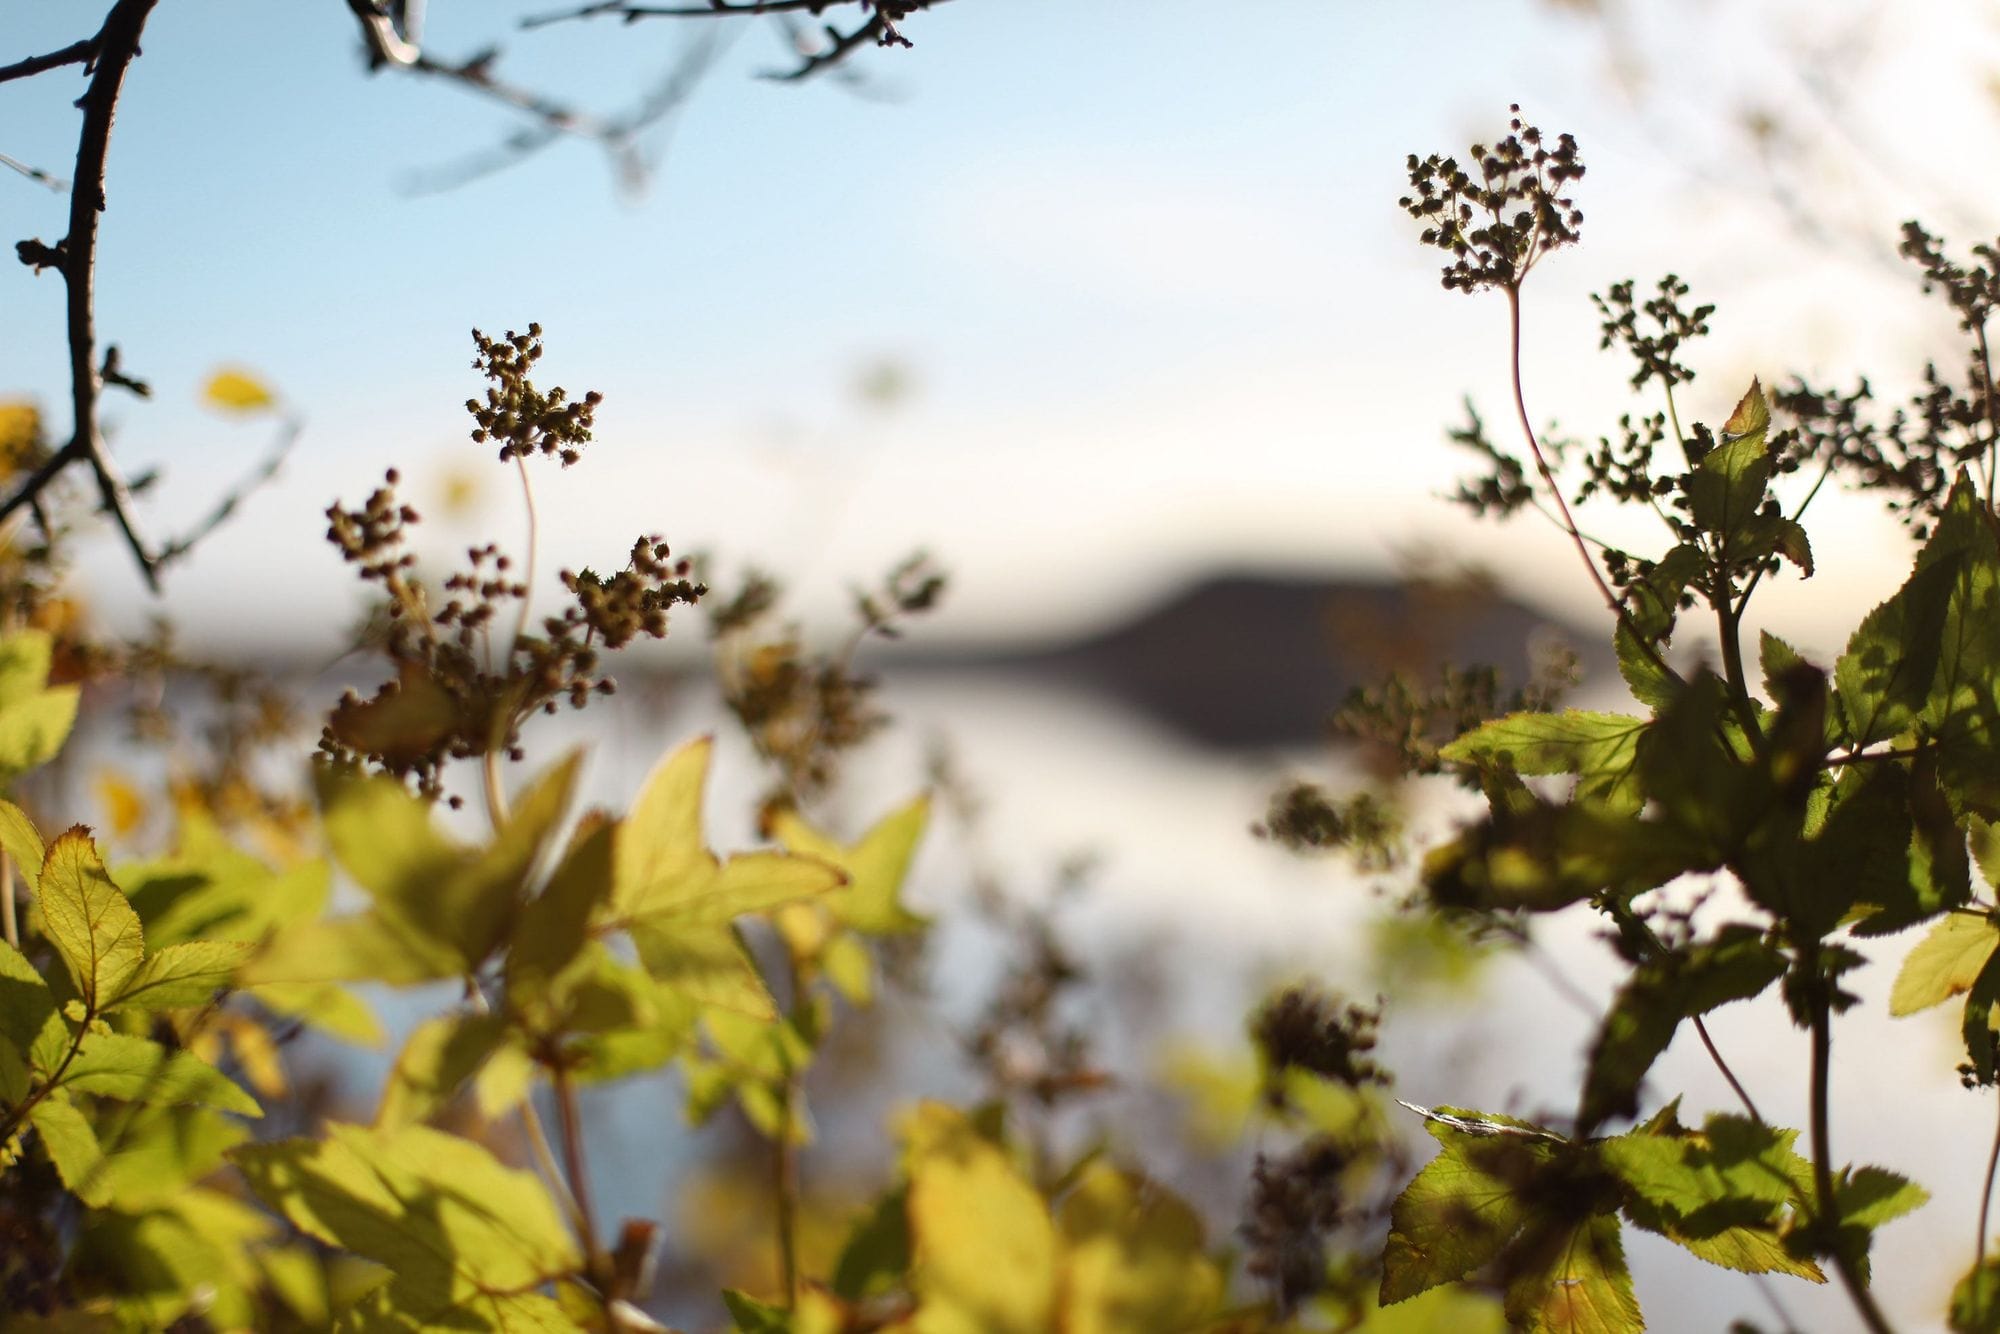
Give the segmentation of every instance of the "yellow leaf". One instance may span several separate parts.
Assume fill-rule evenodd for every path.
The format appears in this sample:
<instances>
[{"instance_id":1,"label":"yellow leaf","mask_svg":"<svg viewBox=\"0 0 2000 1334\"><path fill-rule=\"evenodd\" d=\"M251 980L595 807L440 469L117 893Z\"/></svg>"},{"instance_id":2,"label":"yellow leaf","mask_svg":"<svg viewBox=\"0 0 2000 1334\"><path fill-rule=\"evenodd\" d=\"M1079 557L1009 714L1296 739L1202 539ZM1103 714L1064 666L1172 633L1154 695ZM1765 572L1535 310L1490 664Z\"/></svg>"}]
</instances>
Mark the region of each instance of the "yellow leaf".
<instances>
[{"instance_id":1,"label":"yellow leaf","mask_svg":"<svg viewBox=\"0 0 2000 1334\"><path fill-rule=\"evenodd\" d=\"M211 407L227 412L248 413L264 411L276 406L276 396L264 383L249 372L240 368L227 367L213 373L203 388L203 399Z\"/></svg>"},{"instance_id":2,"label":"yellow leaf","mask_svg":"<svg viewBox=\"0 0 2000 1334\"><path fill-rule=\"evenodd\" d=\"M1105 1162L1089 1166L1063 1205L1060 1227L1065 1241L1062 1328L1070 1334L1147 1334L1151 1331L1197 1328L1218 1308L1224 1290L1221 1270L1203 1251L1203 1226L1188 1205L1165 1191L1126 1176Z\"/></svg>"},{"instance_id":3,"label":"yellow leaf","mask_svg":"<svg viewBox=\"0 0 2000 1334\"><path fill-rule=\"evenodd\" d=\"M908 1207L914 1254L912 1281L920 1302L912 1328L918 1334L1040 1334L1056 1326L1056 1237L1039 1194L1019 1175L1003 1149L981 1135L959 1111L931 1102L920 1107L905 1125L911 1153Z\"/></svg>"}]
</instances>

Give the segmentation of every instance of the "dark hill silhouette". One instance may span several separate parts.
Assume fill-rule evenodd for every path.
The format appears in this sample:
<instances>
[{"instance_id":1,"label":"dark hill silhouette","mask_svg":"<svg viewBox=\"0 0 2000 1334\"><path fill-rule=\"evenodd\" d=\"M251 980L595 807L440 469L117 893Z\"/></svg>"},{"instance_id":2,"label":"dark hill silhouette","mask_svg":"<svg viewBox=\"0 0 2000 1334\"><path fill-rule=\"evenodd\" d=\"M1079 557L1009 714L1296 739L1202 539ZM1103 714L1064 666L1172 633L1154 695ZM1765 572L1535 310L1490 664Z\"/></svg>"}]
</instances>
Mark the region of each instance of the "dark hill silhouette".
<instances>
[{"instance_id":1,"label":"dark hill silhouette","mask_svg":"<svg viewBox=\"0 0 2000 1334\"><path fill-rule=\"evenodd\" d=\"M1546 617L1487 588L1260 575L1220 575L1193 584L1125 623L1051 649L977 654L929 653L913 644L896 665L926 668L977 667L1051 678L1118 697L1205 746L1233 749L1311 744L1326 737L1327 721L1353 687L1374 682L1396 667L1429 675L1442 663L1495 665L1510 684L1526 679L1536 636L1553 634L1574 646L1581 641Z\"/></svg>"}]
</instances>

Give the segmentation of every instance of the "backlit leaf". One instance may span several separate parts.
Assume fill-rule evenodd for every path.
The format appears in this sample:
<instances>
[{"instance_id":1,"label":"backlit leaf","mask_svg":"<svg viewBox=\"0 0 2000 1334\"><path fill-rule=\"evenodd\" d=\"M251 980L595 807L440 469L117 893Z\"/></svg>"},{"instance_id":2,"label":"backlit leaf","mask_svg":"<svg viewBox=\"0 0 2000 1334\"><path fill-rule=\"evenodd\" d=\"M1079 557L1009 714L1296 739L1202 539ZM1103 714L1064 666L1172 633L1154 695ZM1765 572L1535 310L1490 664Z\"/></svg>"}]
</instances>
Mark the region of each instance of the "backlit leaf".
<instances>
[{"instance_id":1,"label":"backlit leaf","mask_svg":"<svg viewBox=\"0 0 2000 1334\"><path fill-rule=\"evenodd\" d=\"M1899 1017L1916 1013L1967 991L2000 944L2000 927L1988 913L1950 912L1943 915L1905 958L1894 983L1889 1002L1890 1013Z\"/></svg>"},{"instance_id":2,"label":"backlit leaf","mask_svg":"<svg viewBox=\"0 0 2000 1334\"><path fill-rule=\"evenodd\" d=\"M792 810L780 812L773 824L774 835L785 848L839 868L847 878L846 886L829 891L820 901L839 923L868 934L887 935L920 929L927 920L902 905L901 894L915 848L927 825L929 798L919 797L885 816L852 846L842 845L811 827Z\"/></svg>"},{"instance_id":3,"label":"backlit leaf","mask_svg":"<svg viewBox=\"0 0 2000 1334\"><path fill-rule=\"evenodd\" d=\"M1497 766L1524 775L1577 774L1577 795L1599 801L1614 809L1637 810L1644 800L1637 783L1636 762L1637 744L1649 721L1624 715L1568 710L1560 713L1515 713L1483 724L1440 750L1440 757L1448 762L1473 765L1483 770Z\"/></svg>"},{"instance_id":4,"label":"backlit leaf","mask_svg":"<svg viewBox=\"0 0 2000 1334\"><path fill-rule=\"evenodd\" d=\"M1183 1202L1100 1161L1087 1166L1065 1198L1057 1224L1062 1242L1062 1329L1078 1334L1135 1334L1146 1331L1195 1328L1218 1310L1224 1289L1223 1273L1204 1251L1203 1227L1197 1215Z\"/></svg>"},{"instance_id":5,"label":"backlit leaf","mask_svg":"<svg viewBox=\"0 0 2000 1334\"><path fill-rule=\"evenodd\" d=\"M73 1059L61 1077L61 1087L69 1090L149 1103L205 1105L254 1117L262 1114L256 1101L223 1073L187 1051L172 1051L146 1038L114 1032L91 1032L84 1036Z\"/></svg>"},{"instance_id":6,"label":"backlit leaf","mask_svg":"<svg viewBox=\"0 0 2000 1334\"><path fill-rule=\"evenodd\" d=\"M1514 1275L1507 1288L1506 1307L1511 1329L1532 1334L1637 1334L1645 1328L1624 1259L1617 1217L1599 1214L1570 1227L1555 1227L1527 1242L1524 1254L1510 1265Z\"/></svg>"},{"instance_id":7,"label":"backlit leaf","mask_svg":"<svg viewBox=\"0 0 2000 1334\"><path fill-rule=\"evenodd\" d=\"M1455 1118L1505 1125L1503 1120L1443 1107L1434 1111L1446 1121L1427 1118L1426 1126L1444 1148L1405 1188L1392 1205L1391 1228L1384 1251L1379 1300L1387 1306L1437 1286L1458 1280L1498 1258L1535 1214L1530 1187L1564 1147L1552 1137L1468 1133L1447 1123Z\"/></svg>"},{"instance_id":8,"label":"backlit leaf","mask_svg":"<svg viewBox=\"0 0 2000 1334\"><path fill-rule=\"evenodd\" d=\"M49 939L66 965L82 999L95 1010L109 1002L140 967L143 957L143 930L138 916L108 875L87 830L78 825L63 834L48 849L40 876L37 900Z\"/></svg>"},{"instance_id":9,"label":"backlit leaf","mask_svg":"<svg viewBox=\"0 0 2000 1334\"><path fill-rule=\"evenodd\" d=\"M1039 1194L1015 1170L1004 1151L953 1109L927 1102L904 1123L909 1146L909 1219L914 1261L910 1280L920 1302L915 1330L928 1334L1041 1334L1055 1326L1057 1292L1056 1237Z\"/></svg>"},{"instance_id":10,"label":"backlit leaf","mask_svg":"<svg viewBox=\"0 0 2000 1334\"><path fill-rule=\"evenodd\" d=\"M253 947L246 942L215 940L187 942L170 946L145 958L138 969L120 986L103 1009L127 1006L151 1010L167 1009L207 1003L217 991L230 985L236 971L248 957Z\"/></svg>"},{"instance_id":11,"label":"backlit leaf","mask_svg":"<svg viewBox=\"0 0 2000 1334\"><path fill-rule=\"evenodd\" d=\"M394 1272L397 1292L419 1316L487 1298L524 1293L578 1269L581 1260L569 1231L543 1186L531 1174L502 1166L487 1150L467 1140L417 1125L382 1131L334 1123L323 1140L295 1139L240 1148L231 1155L256 1194L307 1234L385 1265Z\"/></svg>"}]
</instances>

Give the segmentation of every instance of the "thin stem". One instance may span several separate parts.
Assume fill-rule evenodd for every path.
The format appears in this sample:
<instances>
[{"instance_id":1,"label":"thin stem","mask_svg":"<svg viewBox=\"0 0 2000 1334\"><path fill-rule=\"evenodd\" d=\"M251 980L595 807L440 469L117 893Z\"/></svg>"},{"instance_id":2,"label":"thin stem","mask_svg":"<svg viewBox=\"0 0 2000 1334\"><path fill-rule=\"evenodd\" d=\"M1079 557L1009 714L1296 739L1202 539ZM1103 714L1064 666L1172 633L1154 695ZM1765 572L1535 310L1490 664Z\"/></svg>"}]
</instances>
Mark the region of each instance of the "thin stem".
<instances>
[{"instance_id":1,"label":"thin stem","mask_svg":"<svg viewBox=\"0 0 2000 1334\"><path fill-rule=\"evenodd\" d=\"M1972 1313L1965 1327L1975 1329L1983 1328L1981 1301L1984 1291L1978 1271L1985 1262L1989 1233L1991 1204L1996 1181L1996 1174L2000 1174L2000 1119L1996 1119L1995 1135L1986 1168L1978 1217L1971 1286Z\"/></svg>"},{"instance_id":2,"label":"thin stem","mask_svg":"<svg viewBox=\"0 0 2000 1334\"><path fill-rule=\"evenodd\" d=\"M1686 438L1679 420L1671 378L1664 383L1664 394L1668 415L1676 442L1686 454Z\"/></svg>"},{"instance_id":3,"label":"thin stem","mask_svg":"<svg viewBox=\"0 0 2000 1334\"><path fill-rule=\"evenodd\" d=\"M1617 620L1631 630L1633 639L1669 680L1677 682L1681 679L1665 661L1655 646L1631 624L1628 611L1623 601L1610 586L1591 553L1531 424L1525 401L1521 363L1522 336L1520 295L1517 284L1505 288L1508 303L1509 321L1511 388L1518 424L1527 443L1539 474L1554 504L1559 525L1571 540L1605 603Z\"/></svg>"},{"instance_id":4,"label":"thin stem","mask_svg":"<svg viewBox=\"0 0 2000 1334\"><path fill-rule=\"evenodd\" d=\"M0 929L4 929L5 941L18 951L20 943L16 904L16 887L14 863L10 855L0 852Z\"/></svg>"},{"instance_id":5,"label":"thin stem","mask_svg":"<svg viewBox=\"0 0 2000 1334\"><path fill-rule=\"evenodd\" d=\"M1695 1015L1692 1020L1694 1027L1713 1062L1745 1108L1752 1120L1764 1125L1764 1119L1748 1093L1722 1055L1713 1041L1701 1016Z\"/></svg>"},{"instance_id":6,"label":"thin stem","mask_svg":"<svg viewBox=\"0 0 2000 1334\"><path fill-rule=\"evenodd\" d=\"M556 1193L562 1206L580 1233L583 1228L583 1220L577 1200L556 1161L542 1119L535 1107L531 1091L519 1104L519 1116L538 1170L548 1184ZM477 1014L491 1014L491 1005L476 978L469 976L465 979L465 998Z\"/></svg>"},{"instance_id":7,"label":"thin stem","mask_svg":"<svg viewBox=\"0 0 2000 1334\"><path fill-rule=\"evenodd\" d=\"M501 776L500 765L501 756L496 744L490 744L482 758L482 781L484 797L489 819L496 832L510 820L510 809Z\"/></svg>"},{"instance_id":8,"label":"thin stem","mask_svg":"<svg viewBox=\"0 0 2000 1334\"><path fill-rule=\"evenodd\" d=\"M1827 980L1820 975L1817 941L1803 953L1799 964L1812 968L1810 1005L1811 1037L1810 1100L1809 1114L1816 1207L1815 1225L1820 1234L1822 1250L1828 1255L1864 1324L1872 1334L1895 1334L1867 1285L1833 1235L1839 1217L1830 1158L1829 1101L1831 1041L1830 999Z\"/></svg>"},{"instance_id":9,"label":"thin stem","mask_svg":"<svg viewBox=\"0 0 2000 1334\"><path fill-rule=\"evenodd\" d=\"M796 1308L798 1294L797 1230L799 1184L796 1146L793 1142L793 1105L796 1087L788 1074L783 1094L783 1104L774 1151L773 1174L777 1217L776 1224L784 1308L789 1311Z\"/></svg>"},{"instance_id":10,"label":"thin stem","mask_svg":"<svg viewBox=\"0 0 2000 1334\"><path fill-rule=\"evenodd\" d=\"M521 583L523 590L509 657L525 637L529 626L533 584L538 565L538 520L535 499L524 456L516 452L515 459L522 485L526 518L526 557Z\"/></svg>"},{"instance_id":11,"label":"thin stem","mask_svg":"<svg viewBox=\"0 0 2000 1334\"><path fill-rule=\"evenodd\" d=\"M574 1087L564 1066L558 1062L550 1067L561 1133L564 1159L580 1222L587 1272L602 1285L602 1254L598 1244L588 1186L588 1172L583 1149L580 1111Z\"/></svg>"},{"instance_id":12,"label":"thin stem","mask_svg":"<svg viewBox=\"0 0 2000 1334\"><path fill-rule=\"evenodd\" d=\"M1986 497L1989 507L1995 503L1996 467L2000 467L2000 461L1996 461L1996 455L2000 455L2000 404L1996 404L1993 368L1984 319L1976 328L1983 380L1982 391L1990 433L1986 453Z\"/></svg>"}]
</instances>

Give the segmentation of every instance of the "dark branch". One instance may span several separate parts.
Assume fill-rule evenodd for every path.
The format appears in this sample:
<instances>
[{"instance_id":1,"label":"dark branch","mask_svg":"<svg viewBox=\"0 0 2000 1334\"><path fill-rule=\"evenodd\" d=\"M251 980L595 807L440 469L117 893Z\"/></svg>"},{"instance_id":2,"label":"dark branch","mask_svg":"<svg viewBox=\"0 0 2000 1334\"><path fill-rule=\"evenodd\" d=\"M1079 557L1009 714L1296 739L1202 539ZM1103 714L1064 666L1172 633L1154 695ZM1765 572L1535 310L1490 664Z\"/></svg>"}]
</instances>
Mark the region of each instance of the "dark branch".
<instances>
[{"instance_id":1,"label":"dark branch","mask_svg":"<svg viewBox=\"0 0 2000 1334\"><path fill-rule=\"evenodd\" d=\"M827 45L818 51L801 53L801 64L789 71L768 76L781 81L801 81L839 64L865 45L910 47L911 43L896 25L911 14L932 9L948 0L710 0L706 3L644 4L623 0L597 0L579 7L525 18L521 26L530 29L565 22L613 16L629 24L647 18L709 18L808 15L817 17L829 10L852 4L870 13L864 22L845 32L829 22L823 29Z\"/></svg>"},{"instance_id":2,"label":"dark branch","mask_svg":"<svg viewBox=\"0 0 2000 1334\"><path fill-rule=\"evenodd\" d=\"M99 217L105 206L105 171L112 126L125 72L139 53L140 34L158 0L117 0L87 54L95 61L92 78L80 104L84 112L70 202L69 233L58 247L40 247L42 254L59 258L55 266L65 282L74 433L67 443L0 505L0 520L26 505L36 505L47 484L68 465L86 460L96 478L102 504L120 530L151 590L159 591L157 565L134 526L128 489L109 457L96 414L102 381L96 350L94 323L94 266Z\"/></svg>"},{"instance_id":3,"label":"dark branch","mask_svg":"<svg viewBox=\"0 0 2000 1334\"><path fill-rule=\"evenodd\" d=\"M86 63L93 58L104 36L102 32L95 36L81 40L59 50L44 55L27 58L10 65L0 66L0 83L31 76L56 68L72 64Z\"/></svg>"}]
</instances>

